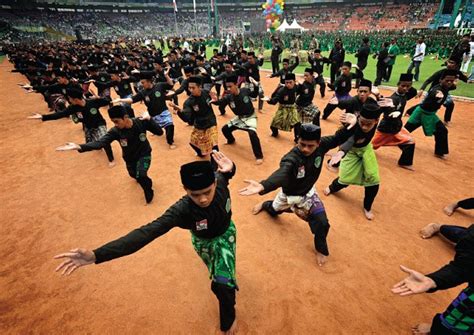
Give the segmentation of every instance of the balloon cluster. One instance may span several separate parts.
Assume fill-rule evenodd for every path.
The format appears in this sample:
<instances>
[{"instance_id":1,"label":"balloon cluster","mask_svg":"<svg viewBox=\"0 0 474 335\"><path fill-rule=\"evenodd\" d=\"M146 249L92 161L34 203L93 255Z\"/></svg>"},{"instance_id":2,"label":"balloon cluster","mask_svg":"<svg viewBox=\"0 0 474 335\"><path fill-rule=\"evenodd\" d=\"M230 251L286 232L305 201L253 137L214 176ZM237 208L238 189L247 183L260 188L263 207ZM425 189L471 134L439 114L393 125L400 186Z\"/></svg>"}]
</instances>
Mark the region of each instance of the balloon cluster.
<instances>
[{"instance_id":1,"label":"balloon cluster","mask_svg":"<svg viewBox=\"0 0 474 335\"><path fill-rule=\"evenodd\" d=\"M284 0L268 0L262 5L263 11L263 15L265 16L267 29L271 29L269 30L273 32L281 25L280 19L283 13L284 7Z\"/></svg>"}]
</instances>

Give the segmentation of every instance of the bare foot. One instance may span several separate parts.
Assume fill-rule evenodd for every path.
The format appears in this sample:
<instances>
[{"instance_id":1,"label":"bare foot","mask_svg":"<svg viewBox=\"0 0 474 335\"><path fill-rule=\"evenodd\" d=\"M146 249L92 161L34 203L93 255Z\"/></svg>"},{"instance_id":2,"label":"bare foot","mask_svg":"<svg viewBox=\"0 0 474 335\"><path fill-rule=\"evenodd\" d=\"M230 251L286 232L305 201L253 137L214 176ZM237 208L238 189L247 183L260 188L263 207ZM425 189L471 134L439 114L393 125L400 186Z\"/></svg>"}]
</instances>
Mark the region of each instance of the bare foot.
<instances>
[{"instance_id":1,"label":"bare foot","mask_svg":"<svg viewBox=\"0 0 474 335\"><path fill-rule=\"evenodd\" d=\"M263 159L256 159L255 165L259 165L263 164Z\"/></svg>"},{"instance_id":2,"label":"bare foot","mask_svg":"<svg viewBox=\"0 0 474 335\"><path fill-rule=\"evenodd\" d=\"M369 211L368 212L365 208L364 210L364 213L367 219L369 220L373 220L375 216L371 210Z\"/></svg>"},{"instance_id":3,"label":"bare foot","mask_svg":"<svg viewBox=\"0 0 474 335\"><path fill-rule=\"evenodd\" d=\"M317 262L320 267L324 265L328 260L328 256L326 256L318 252L316 252Z\"/></svg>"},{"instance_id":4,"label":"bare foot","mask_svg":"<svg viewBox=\"0 0 474 335\"><path fill-rule=\"evenodd\" d=\"M331 193L331 191L329 187L326 187L323 191L324 195L329 196Z\"/></svg>"},{"instance_id":5,"label":"bare foot","mask_svg":"<svg viewBox=\"0 0 474 335\"><path fill-rule=\"evenodd\" d=\"M423 323L417 325L412 328L412 334L423 335L428 335L430 334L431 324Z\"/></svg>"},{"instance_id":6,"label":"bare foot","mask_svg":"<svg viewBox=\"0 0 474 335\"><path fill-rule=\"evenodd\" d=\"M444 213L449 216L451 216L457 208L457 202L455 203L450 204L443 209Z\"/></svg>"},{"instance_id":7,"label":"bare foot","mask_svg":"<svg viewBox=\"0 0 474 335\"><path fill-rule=\"evenodd\" d=\"M116 165L115 161L110 162L108 163L108 167L111 168L115 166L116 166Z\"/></svg>"},{"instance_id":8,"label":"bare foot","mask_svg":"<svg viewBox=\"0 0 474 335\"><path fill-rule=\"evenodd\" d=\"M448 156L447 158L447 155L439 155L435 154L435 158L436 157L443 160L447 160Z\"/></svg>"},{"instance_id":9,"label":"bare foot","mask_svg":"<svg viewBox=\"0 0 474 335\"><path fill-rule=\"evenodd\" d=\"M223 335L233 335L237 334L237 320L234 320L234 321L230 329L226 331L221 331L220 333Z\"/></svg>"},{"instance_id":10,"label":"bare foot","mask_svg":"<svg viewBox=\"0 0 474 335\"><path fill-rule=\"evenodd\" d=\"M178 147L176 145L172 144L170 146L169 144L169 149L172 150L176 149Z\"/></svg>"},{"instance_id":11,"label":"bare foot","mask_svg":"<svg viewBox=\"0 0 474 335\"><path fill-rule=\"evenodd\" d=\"M451 123L450 121L445 121L444 124L446 127L450 127Z\"/></svg>"},{"instance_id":12,"label":"bare foot","mask_svg":"<svg viewBox=\"0 0 474 335\"><path fill-rule=\"evenodd\" d=\"M441 225L437 223L431 223L429 224L420 230L420 234L423 239L427 239L432 237L434 235L439 232L440 228Z\"/></svg>"},{"instance_id":13,"label":"bare foot","mask_svg":"<svg viewBox=\"0 0 474 335\"><path fill-rule=\"evenodd\" d=\"M252 212L255 216L256 215L263 209L263 203L265 202L261 202L259 203L253 207Z\"/></svg>"},{"instance_id":14,"label":"bare foot","mask_svg":"<svg viewBox=\"0 0 474 335\"><path fill-rule=\"evenodd\" d=\"M414 167L412 166L414 165L398 165L399 167L410 171L415 171Z\"/></svg>"}]
</instances>

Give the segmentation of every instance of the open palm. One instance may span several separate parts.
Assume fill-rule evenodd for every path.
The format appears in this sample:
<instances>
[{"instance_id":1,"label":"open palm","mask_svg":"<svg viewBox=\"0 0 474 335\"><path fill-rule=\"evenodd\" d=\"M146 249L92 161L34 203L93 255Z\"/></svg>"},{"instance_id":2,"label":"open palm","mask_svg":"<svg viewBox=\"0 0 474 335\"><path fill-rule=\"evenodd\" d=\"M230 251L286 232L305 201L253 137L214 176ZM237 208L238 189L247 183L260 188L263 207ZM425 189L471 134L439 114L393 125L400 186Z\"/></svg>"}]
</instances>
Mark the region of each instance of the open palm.
<instances>
[{"instance_id":1,"label":"open palm","mask_svg":"<svg viewBox=\"0 0 474 335\"><path fill-rule=\"evenodd\" d=\"M62 270L62 275L69 275L73 272L78 268L86 265L93 264L96 260L95 254L91 251L86 249L77 248L73 249L66 253L64 253L54 256L54 259L66 258L66 260L61 263L55 270L57 272Z\"/></svg>"},{"instance_id":2,"label":"open palm","mask_svg":"<svg viewBox=\"0 0 474 335\"><path fill-rule=\"evenodd\" d=\"M430 278L414 270L408 268L401 265L400 267L402 271L408 273L409 275L408 277L393 286L391 290L394 294L398 294L401 296L405 296L427 292L429 290L436 287L435 282Z\"/></svg>"}]
</instances>

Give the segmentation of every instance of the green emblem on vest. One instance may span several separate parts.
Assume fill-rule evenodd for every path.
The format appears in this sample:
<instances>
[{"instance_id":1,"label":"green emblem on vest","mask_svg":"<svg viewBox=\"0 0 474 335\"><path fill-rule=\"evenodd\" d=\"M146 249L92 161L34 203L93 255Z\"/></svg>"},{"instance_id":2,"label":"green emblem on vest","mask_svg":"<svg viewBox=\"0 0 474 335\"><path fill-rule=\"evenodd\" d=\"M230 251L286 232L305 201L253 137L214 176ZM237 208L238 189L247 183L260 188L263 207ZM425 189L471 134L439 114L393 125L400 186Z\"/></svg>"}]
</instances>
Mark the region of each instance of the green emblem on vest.
<instances>
[{"instance_id":1,"label":"green emblem on vest","mask_svg":"<svg viewBox=\"0 0 474 335\"><path fill-rule=\"evenodd\" d=\"M320 156L318 156L315 158L314 165L317 169L318 168L321 166L321 162L322 160Z\"/></svg>"},{"instance_id":2,"label":"green emblem on vest","mask_svg":"<svg viewBox=\"0 0 474 335\"><path fill-rule=\"evenodd\" d=\"M95 108L91 108L90 111L90 112L92 115L96 115L98 112L99 111Z\"/></svg>"},{"instance_id":3,"label":"green emblem on vest","mask_svg":"<svg viewBox=\"0 0 474 335\"><path fill-rule=\"evenodd\" d=\"M140 141L144 142L145 140L146 142L147 137L146 139L146 134L144 133L140 133L139 137Z\"/></svg>"}]
</instances>

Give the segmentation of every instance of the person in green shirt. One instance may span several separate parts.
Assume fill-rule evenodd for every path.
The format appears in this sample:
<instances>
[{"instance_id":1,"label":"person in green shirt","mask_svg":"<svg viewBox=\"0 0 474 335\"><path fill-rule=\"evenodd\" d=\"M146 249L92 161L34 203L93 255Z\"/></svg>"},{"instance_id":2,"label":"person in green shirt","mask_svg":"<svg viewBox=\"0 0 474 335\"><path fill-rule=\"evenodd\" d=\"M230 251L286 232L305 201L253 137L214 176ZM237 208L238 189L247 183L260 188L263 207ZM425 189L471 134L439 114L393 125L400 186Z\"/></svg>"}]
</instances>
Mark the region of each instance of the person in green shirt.
<instances>
[{"instance_id":1,"label":"person in green shirt","mask_svg":"<svg viewBox=\"0 0 474 335\"><path fill-rule=\"evenodd\" d=\"M397 44L397 39L394 37L391 41L388 51L389 55L388 54L389 60L387 64L385 80L385 81L389 83L392 72L393 67L395 63L397 55L400 54L400 49L398 45Z\"/></svg>"}]
</instances>

